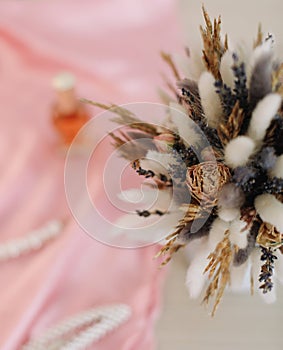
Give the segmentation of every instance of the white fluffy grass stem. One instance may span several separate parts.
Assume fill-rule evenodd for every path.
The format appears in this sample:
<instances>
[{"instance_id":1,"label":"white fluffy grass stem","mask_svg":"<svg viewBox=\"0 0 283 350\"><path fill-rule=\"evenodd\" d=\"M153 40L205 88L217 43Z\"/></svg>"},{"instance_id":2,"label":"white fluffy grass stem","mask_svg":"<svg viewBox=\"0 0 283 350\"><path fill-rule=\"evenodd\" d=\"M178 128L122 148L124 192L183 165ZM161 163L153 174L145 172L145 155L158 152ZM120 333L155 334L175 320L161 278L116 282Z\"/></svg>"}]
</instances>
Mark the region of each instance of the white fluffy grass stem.
<instances>
[{"instance_id":1,"label":"white fluffy grass stem","mask_svg":"<svg viewBox=\"0 0 283 350\"><path fill-rule=\"evenodd\" d=\"M248 161L251 155L254 153L256 146L254 142L250 137L244 136L239 136L227 143L225 150L225 160L226 164L232 168L235 168L239 166L244 166Z\"/></svg>"},{"instance_id":2,"label":"white fluffy grass stem","mask_svg":"<svg viewBox=\"0 0 283 350\"><path fill-rule=\"evenodd\" d=\"M283 232L283 204L274 197L273 195L269 194L263 194L255 198L255 207L262 220L269 223L273 225L281 232Z\"/></svg>"},{"instance_id":3,"label":"white fluffy grass stem","mask_svg":"<svg viewBox=\"0 0 283 350\"><path fill-rule=\"evenodd\" d=\"M222 121L223 112L220 99L216 91L215 85L215 80L212 74L208 72L204 72L200 77L198 85L201 101L205 116L206 116L208 125L213 128L217 128L218 124Z\"/></svg>"},{"instance_id":4,"label":"white fluffy grass stem","mask_svg":"<svg viewBox=\"0 0 283 350\"><path fill-rule=\"evenodd\" d=\"M281 95L274 93L272 93L263 98L257 105L253 112L248 131L248 136L252 138L257 143L262 141L266 133L266 131L269 126L271 121L277 112L280 107L281 103Z\"/></svg>"},{"instance_id":5,"label":"white fluffy grass stem","mask_svg":"<svg viewBox=\"0 0 283 350\"><path fill-rule=\"evenodd\" d=\"M233 54L231 51L227 50L222 57L220 67L220 71L223 81L226 85L232 89L234 88L234 83L235 77L233 72L232 67L234 63Z\"/></svg>"}]
</instances>

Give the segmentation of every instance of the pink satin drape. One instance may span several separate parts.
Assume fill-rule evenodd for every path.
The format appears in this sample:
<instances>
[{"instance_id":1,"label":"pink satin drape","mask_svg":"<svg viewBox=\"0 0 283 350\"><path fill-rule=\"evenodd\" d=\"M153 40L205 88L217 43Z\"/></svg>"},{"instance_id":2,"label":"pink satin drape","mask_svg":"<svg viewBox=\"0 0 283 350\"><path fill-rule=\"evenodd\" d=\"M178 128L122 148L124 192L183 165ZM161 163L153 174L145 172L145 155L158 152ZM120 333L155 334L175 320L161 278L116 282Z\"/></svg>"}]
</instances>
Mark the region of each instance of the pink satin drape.
<instances>
[{"instance_id":1,"label":"pink satin drape","mask_svg":"<svg viewBox=\"0 0 283 350\"><path fill-rule=\"evenodd\" d=\"M23 236L51 219L69 218L61 235L37 252L4 262L0 262L0 349L5 350L19 349L30 337L41 333L48 327L65 318L85 309L112 302L123 302L133 307L133 315L130 321L95 345L94 349L149 350L154 348L153 327L159 305L160 293L164 273L157 269L158 263L152 259L158 247L127 250L111 248L92 239L83 232L72 218L66 203L63 180L64 158L56 146L56 136L49 119L49 108L53 98L50 83L51 78L60 70L69 70L77 76L79 95L99 101L120 103L140 101L157 101L155 89L160 83L161 61L158 51L177 49L176 39L177 35L174 4L170 0L140 1L123 0L115 1L94 0L74 1L67 0L47 1L0 1L0 103L1 107L0 150L0 244L17 237ZM94 195L100 191L93 182Z\"/></svg>"}]
</instances>

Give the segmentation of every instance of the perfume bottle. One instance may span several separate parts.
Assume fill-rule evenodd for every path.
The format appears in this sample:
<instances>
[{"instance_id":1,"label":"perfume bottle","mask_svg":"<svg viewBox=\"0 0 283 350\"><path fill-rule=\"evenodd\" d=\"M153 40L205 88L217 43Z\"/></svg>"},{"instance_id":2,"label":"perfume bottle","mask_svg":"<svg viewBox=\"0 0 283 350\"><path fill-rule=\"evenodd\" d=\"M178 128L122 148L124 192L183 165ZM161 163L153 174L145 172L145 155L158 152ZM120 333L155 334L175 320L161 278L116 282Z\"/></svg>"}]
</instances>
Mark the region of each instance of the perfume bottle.
<instances>
[{"instance_id":1,"label":"perfume bottle","mask_svg":"<svg viewBox=\"0 0 283 350\"><path fill-rule=\"evenodd\" d=\"M76 95L75 88L75 78L71 73L64 72L54 77L52 84L56 94L55 102L54 102L52 110L52 120L55 128L60 136L61 140L64 145L69 146L72 142L79 131L85 124L90 118L89 114L85 107L78 99Z\"/></svg>"}]
</instances>

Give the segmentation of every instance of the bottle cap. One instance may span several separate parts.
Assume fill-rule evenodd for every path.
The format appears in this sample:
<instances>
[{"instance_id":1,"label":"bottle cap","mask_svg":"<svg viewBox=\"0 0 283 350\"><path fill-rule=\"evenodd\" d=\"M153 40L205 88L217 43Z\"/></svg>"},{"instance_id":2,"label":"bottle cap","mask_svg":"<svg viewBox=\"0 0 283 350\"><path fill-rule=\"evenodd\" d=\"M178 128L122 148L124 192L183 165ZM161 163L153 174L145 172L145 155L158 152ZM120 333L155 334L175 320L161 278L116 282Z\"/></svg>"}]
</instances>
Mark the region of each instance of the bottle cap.
<instances>
[{"instance_id":1,"label":"bottle cap","mask_svg":"<svg viewBox=\"0 0 283 350\"><path fill-rule=\"evenodd\" d=\"M75 76L68 72L61 72L53 78L52 83L53 88L59 91L67 91L75 87Z\"/></svg>"}]
</instances>

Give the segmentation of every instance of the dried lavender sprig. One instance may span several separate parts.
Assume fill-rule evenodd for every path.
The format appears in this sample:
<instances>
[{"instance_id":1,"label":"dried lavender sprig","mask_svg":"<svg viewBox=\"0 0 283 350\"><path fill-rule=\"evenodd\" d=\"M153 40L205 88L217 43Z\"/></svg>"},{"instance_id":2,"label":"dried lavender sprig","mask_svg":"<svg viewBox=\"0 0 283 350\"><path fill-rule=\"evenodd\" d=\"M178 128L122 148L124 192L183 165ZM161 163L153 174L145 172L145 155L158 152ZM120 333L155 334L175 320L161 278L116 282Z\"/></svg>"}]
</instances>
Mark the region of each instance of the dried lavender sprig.
<instances>
[{"instance_id":1,"label":"dried lavender sprig","mask_svg":"<svg viewBox=\"0 0 283 350\"><path fill-rule=\"evenodd\" d=\"M199 161L196 155L196 153L192 147L189 147L185 146L179 139L175 141L172 147L172 155L175 156L176 160L178 163L183 162L188 167L197 164Z\"/></svg>"},{"instance_id":2,"label":"dried lavender sprig","mask_svg":"<svg viewBox=\"0 0 283 350\"><path fill-rule=\"evenodd\" d=\"M240 108L245 109L243 110L247 111L249 107L248 100L248 94L249 94L247 86L247 77L246 73L245 64L244 62L239 63L239 59L237 55L235 53L233 56L234 62L234 66L233 64L232 68L235 78L235 82L234 93L236 97L240 104Z\"/></svg>"},{"instance_id":3,"label":"dried lavender sprig","mask_svg":"<svg viewBox=\"0 0 283 350\"><path fill-rule=\"evenodd\" d=\"M265 261L261 268L261 272L259 276L259 282L265 282L259 287L261 288L264 294L271 291L273 287L273 283L271 277L273 276L274 264L274 263L277 258L277 256L273 254L273 250L270 248L261 247L261 251L262 253L261 257L261 261Z\"/></svg>"},{"instance_id":4,"label":"dried lavender sprig","mask_svg":"<svg viewBox=\"0 0 283 350\"><path fill-rule=\"evenodd\" d=\"M219 94L223 108L224 113L226 118L230 115L236 102L236 97L233 93L230 87L229 87L221 81L217 81L215 82L216 92Z\"/></svg>"},{"instance_id":5,"label":"dried lavender sprig","mask_svg":"<svg viewBox=\"0 0 283 350\"><path fill-rule=\"evenodd\" d=\"M181 184L185 185L187 167L197 164L199 161L193 148L185 146L183 142L177 136L175 141L172 147L172 155L175 161L174 163L169 165L169 172L173 180L175 185L178 186Z\"/></svg>"},{"instance_id":6,"label":"dried lavender sprig","mask_svg":"<svg viewBox=\"0 0 283 350\"><path fill-rule=\"evenodd\" d=\"M136 210L136 212L138 215L139 216L147 218L148 217L151 215L155 215L162 216L167 213L168 215L168 212L164 212L160 210L157 209L153 211L143 210Z\"/></svg>"},{"instance_id":7,"label":"dried lavender sprig","mask_svg":"<svg viewBox=\"0 0 283 350\"><path fill-rule=\"evenodd\" d=\"M141 176L145 176L145 178L156 178L162 182L167 186L172 186L172 179L167 177L165 174L157 174L153 171L149 169L144 169L139 165L139 161L134 161L132 164L133 169L137 172L137 174Z\"/></svg>"}]
</instances>

